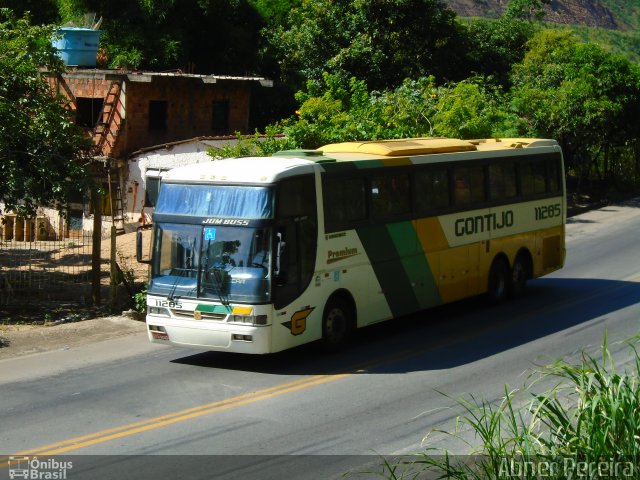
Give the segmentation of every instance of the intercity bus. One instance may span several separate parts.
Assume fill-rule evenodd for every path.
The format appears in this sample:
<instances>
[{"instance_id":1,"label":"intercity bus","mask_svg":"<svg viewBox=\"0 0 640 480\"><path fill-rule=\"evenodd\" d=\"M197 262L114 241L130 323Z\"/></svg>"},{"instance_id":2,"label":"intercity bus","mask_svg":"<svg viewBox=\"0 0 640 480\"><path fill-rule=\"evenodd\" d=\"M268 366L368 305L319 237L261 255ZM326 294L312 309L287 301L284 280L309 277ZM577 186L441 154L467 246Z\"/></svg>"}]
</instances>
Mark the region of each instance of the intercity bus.
<instances>
[{"instance_id":1,"label":"intercity bus","mask_svg":"<svg viewBox=\"0 0 640 480\"><path fill-rule=\"evenodd\" d=\"M354 329L484 293L493 303L522 295L527 281L562 268L565 257L566 200L562 152L556 141L547 139L508 138L465 141L441 138L417 138L413 139L336 143L313 150L284 151L269 157L235 158L176 168L164 173L153 219L150 259L141 260L142 242L138 241L138 259L151 264L146 321L151 342L209 350L258 354L277 352L319 339L329 350L343 346Z\"/></svg>"}]
</instances>

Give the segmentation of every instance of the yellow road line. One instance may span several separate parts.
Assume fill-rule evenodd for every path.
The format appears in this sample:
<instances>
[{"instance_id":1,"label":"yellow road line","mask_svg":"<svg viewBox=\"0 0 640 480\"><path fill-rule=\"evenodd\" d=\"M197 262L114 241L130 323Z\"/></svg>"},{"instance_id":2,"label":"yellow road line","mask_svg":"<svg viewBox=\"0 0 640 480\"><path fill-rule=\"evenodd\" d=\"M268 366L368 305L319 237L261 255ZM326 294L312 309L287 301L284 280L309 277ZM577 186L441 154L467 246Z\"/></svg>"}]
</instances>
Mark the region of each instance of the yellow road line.
<instances>
[{"instance_id":1,"label":"yellow road line","mask_svg":"<svg viewBox=\"0 0 640 480\"><path fill-rule=\"evenodd\" d=\"M304 378L256 391L162 415L85 435L49 444L37 448L16 452L13 456L32 456L36 455L45 456L58 455L116 439L130 436L216 412L234 408L312 387L343 379L358 374L365 373L369 370L378 366L395 362L415 356L423 349L417 351L406 351L393 354L352 367L344 373L323 374ZM0 457L0 470L6 468L8 457Z\"/></svg>"},{"instance_id":2,"label":"yellow road line","mask_svg":"<svg viewBox=\"0 0 640 480\"><path fill-rule=\"evenodd\" d=\"M282 395L288 393L342 379L355 374L353 373L317 375L245 394L156 417L124 425L50 444L37 448L14 453L18 456L42 455L47 456L61 454L116 439L129 436L198 417L219 411L233 408ZM0 458L0 469L8 458Z\"/></svg>"}]
</instances>

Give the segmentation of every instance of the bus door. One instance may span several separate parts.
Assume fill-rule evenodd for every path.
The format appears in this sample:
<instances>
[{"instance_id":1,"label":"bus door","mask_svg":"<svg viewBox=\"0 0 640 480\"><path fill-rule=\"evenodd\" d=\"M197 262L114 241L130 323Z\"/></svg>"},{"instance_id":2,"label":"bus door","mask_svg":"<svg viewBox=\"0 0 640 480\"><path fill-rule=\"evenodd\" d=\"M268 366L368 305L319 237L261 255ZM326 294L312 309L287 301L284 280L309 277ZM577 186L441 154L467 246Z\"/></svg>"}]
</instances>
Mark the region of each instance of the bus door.
<instances>
[{"instance_id":1,"label":"bus door","mask_svg":"<svg viewBox=\"0 0 640 480\"><path fill-rule=\"evenodd\" d=\"M273 289L273 296L276 309L280 309L291 303L303 293L313 278L316 256L318 231L317 226L315 183L313 175L284 180L279 186L277 199L278 203L274 243L275 247L275 262L274 269L275 283Z\"/></svg>"}]
</instances>

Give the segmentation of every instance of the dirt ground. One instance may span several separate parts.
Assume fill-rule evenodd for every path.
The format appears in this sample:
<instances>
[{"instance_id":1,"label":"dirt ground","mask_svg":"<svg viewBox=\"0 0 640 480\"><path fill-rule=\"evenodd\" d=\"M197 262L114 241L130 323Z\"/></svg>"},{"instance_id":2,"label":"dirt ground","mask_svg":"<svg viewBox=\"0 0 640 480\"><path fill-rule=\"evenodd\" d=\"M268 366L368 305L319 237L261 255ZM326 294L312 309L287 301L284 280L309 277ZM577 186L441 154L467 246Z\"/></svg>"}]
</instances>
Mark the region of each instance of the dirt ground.
<instances>
[{"instance_id":1,"label":"dirt ground","mask_svg":"<svg viewBox=\"0 0 640 480\"><path fill-rule=\"evenodd\" d=\"M54 350L65 349L82 344L94 342L145 331L144 315L129 310L119 315L105 316L104 309L93 312L89 311L79 312L57 321L46 322L45 319L32 318L33 322L20 322L20 324L3 323L0 318L0 360L8 358ZM123 271L130 272L136 284L145 283L148 278L148 266L137 262L135 252L136 232L116 236L116 260ZM102 258L107 261L110 257L110 239L102 239ZM102 304L109 303L108 290L104 290ZM145 231L145 240L149 242L150 231ZM123 295L125 293L123 288L119 287ZM99 318L89 318L99 314Z\"/></svg>"},{"instance_id":2,"label":"dirt ground","mask_svg":"<svg viewBox=\"0 0 640 480\"><path fill-rule=\"evenodd\" d=\"M54 350L63 350L75 346L146 331L146 326L142 318L134 313L125 313L117 316L104 317L69 323L53 323L45 325L0 325L0 360Z\"/></svg>"}]
</instances>

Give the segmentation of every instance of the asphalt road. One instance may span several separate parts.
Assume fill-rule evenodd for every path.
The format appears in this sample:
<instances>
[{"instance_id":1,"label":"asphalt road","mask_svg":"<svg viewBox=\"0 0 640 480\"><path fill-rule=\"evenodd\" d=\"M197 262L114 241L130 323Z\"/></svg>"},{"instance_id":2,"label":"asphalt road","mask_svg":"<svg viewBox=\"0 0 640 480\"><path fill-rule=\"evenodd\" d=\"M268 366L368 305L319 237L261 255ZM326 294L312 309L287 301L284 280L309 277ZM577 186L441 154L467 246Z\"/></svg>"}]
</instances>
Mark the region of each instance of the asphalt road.
<instances>
[{"instance_id":1,"label":"asphalt road","mask_svg":"<svg viewBox=\"0 0 640 480\"><path fill-rule=\"evenodd\" d=\"M391 456L423 451L425 447L448 447L455 453L468 453L468 449L437 432L423 440L432 429L453 430L457 413L456 398L468 394L490 401L499 401L507 388L523 387L532 368L560 358L576 359L583 349L598 357L605 333L618 364L627 363L630 353L621 341L639 333L640 302L640 201L595 211L570 219L567 228L568 257L565 269L530 283L525 298L489 308L479 297L363 330L347 352L327 356L310 347L265 357L190 351L148 344L143 333L71 349L0 361L0 454L45 458L67 458L76 463L66 477L71 480L83 478L331 478L349 469L368 470L380 463L380 455ZM10 477L0 462L0 480Z\"/></svg>"}]
</instances>

